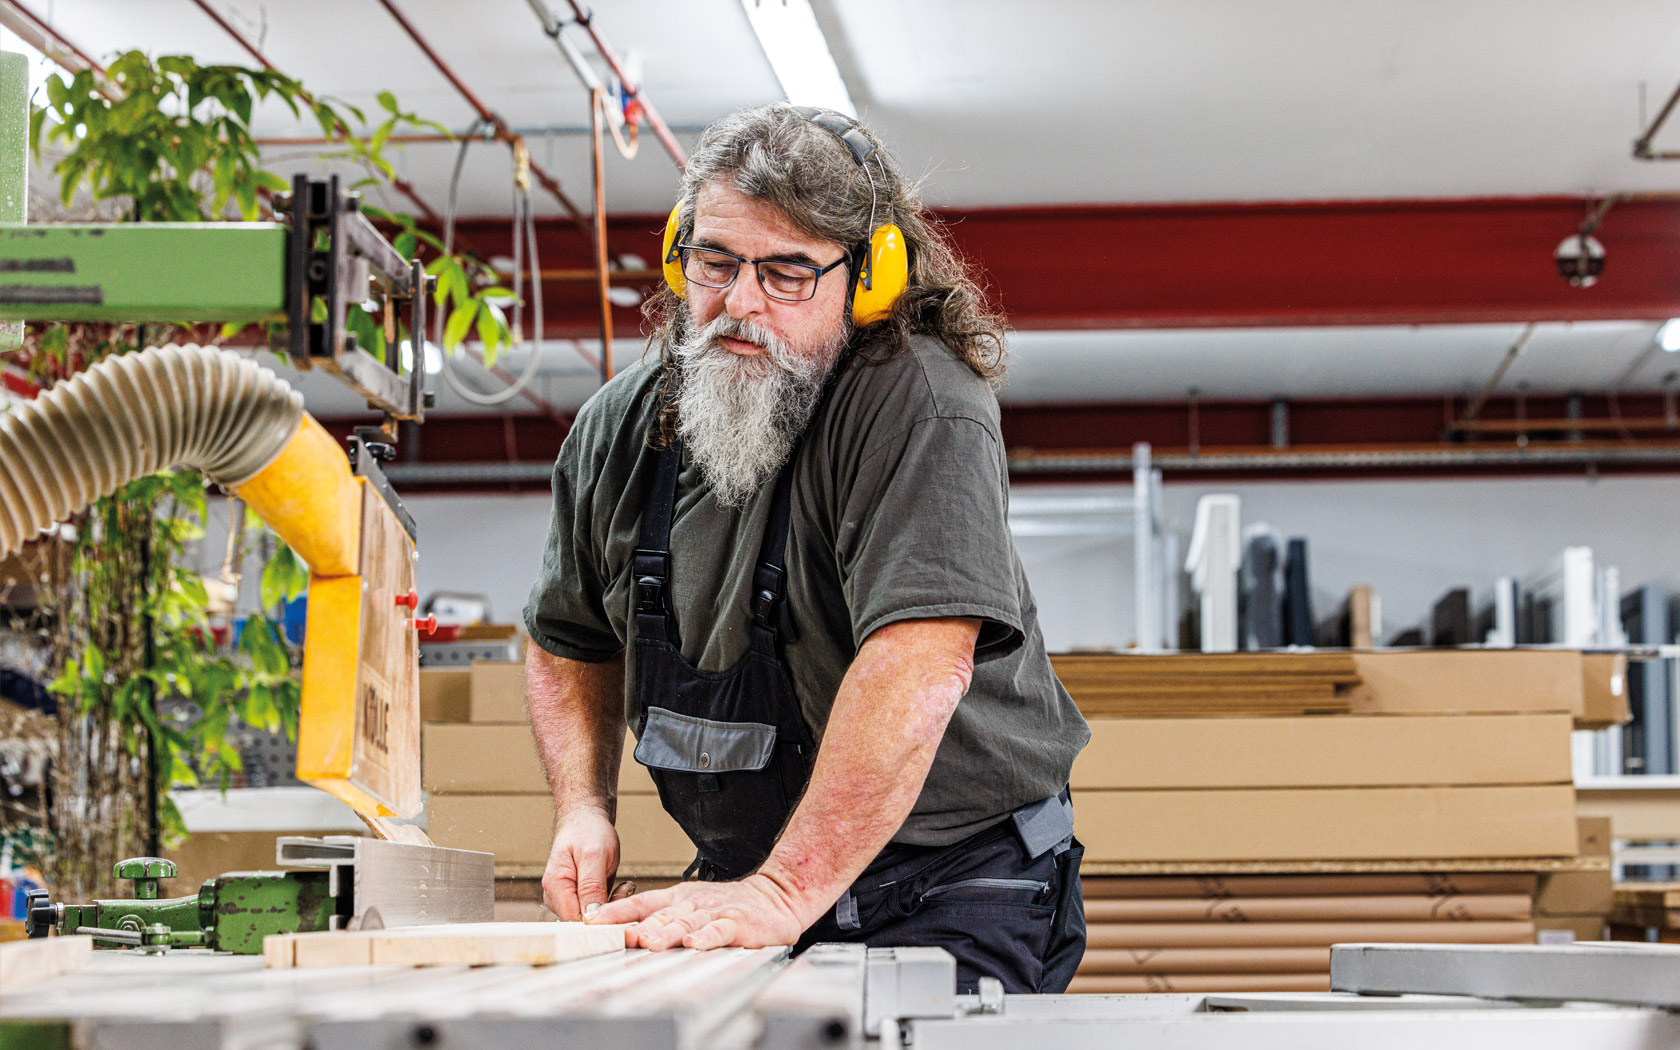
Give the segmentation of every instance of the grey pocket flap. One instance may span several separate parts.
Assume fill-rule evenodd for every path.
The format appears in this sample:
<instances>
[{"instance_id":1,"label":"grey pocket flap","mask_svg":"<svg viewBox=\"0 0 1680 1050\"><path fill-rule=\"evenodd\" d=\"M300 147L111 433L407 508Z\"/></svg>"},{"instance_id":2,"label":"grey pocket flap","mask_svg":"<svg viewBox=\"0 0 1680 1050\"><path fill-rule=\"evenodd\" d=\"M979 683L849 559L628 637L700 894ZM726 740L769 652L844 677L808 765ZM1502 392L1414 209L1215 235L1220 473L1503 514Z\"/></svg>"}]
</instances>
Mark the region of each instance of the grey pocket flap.
<instances>
[{"instance_id":1,"label":"grey pocket flap","mask_svg":"<svg viewBox=\"0 0 1680 1050\"><path fill-rule=\"evenodd\" d=\"M723 722L683 715L663 708L650 708L634 753L635 759L646 767L689 772L708 773L761 770L770 762L776 737L776 727L767 724L751 722Z\"/></svg>"}]
</instances>

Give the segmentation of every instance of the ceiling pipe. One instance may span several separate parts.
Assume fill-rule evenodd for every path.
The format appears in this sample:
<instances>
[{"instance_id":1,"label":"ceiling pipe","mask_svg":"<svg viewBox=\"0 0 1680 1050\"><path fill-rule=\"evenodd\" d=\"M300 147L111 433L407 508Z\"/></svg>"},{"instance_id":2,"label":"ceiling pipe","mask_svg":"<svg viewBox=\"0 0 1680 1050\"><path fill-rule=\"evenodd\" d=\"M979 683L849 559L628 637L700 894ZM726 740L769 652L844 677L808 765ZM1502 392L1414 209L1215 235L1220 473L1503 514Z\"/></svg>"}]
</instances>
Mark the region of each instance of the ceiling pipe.
<instances>
[{"instance_id":1,"label":"ceiling pipe","mask_svg":"<svg viewBox=\"0 0 1680 1050\"><path fill-rule=\"evenodd\" d=\"M195 5L223 30L266 70L276 72L276 68L264 54L205 0L191 0ZM393 187L411 201L429 223L442 226L442 219L435 211L418 193L412 184L393 173L389 176ZM331 144L342 140L322 138L320 144ZM313 101L313 96L305 94L306 101Z\"/></svg>"},{"instance_id":2,"label":"ceiling pipe","mask_svg":"<svg viewBox=\"0 0 1680 1050\"><path fill-rule=\"evenodd\" d=\"M686 168L687 156L650 99L646 97L641 88L629 75L610 44L594 26L592 12L576 0L568 0L576 23L588 33L597 51L621 83L625 98L638 101L652 130L679 168ZM551 15L544 19L545 32L550 24ZM557 35L560 29L556 28L549 35Z\"/></svg>"},{"instance_id":3,"label":"ceiling pipe","mask_svg":"<svg viewBox=\"0 0 1680 1050\"><path fill-rule=\"evenodd\" d=\"M0 8L0 24L16 33L32 46L74 74L84 69L91 69L103 80L107 74L105 68L17 0L4 0L4 6ZM67 64L64 60L71 57L81 64L78 68Z\"/></svg>"},{"instance_id":4,"label":"ceiling pipe","mask_svg":"<svg viewBox=\"0 0 1680 1050\"><path fill-rule=\"evenodd\" d=\"M499 115L490 110L444 61L412 24L395 5L394 0L378 0L381 4L423 53L485 122L489 123L499 139L511 142L521 139ZM565 194L557 180L534 161L529 166L532 174L546 191L557 200L573 221L587 233L592 233L589 222L574 202Z\"/></svg>"},{"instance_id":5,"label":"ceiling pipe","mask_svg":"<svg viewBox=\"0 0 1680 1050\"><path fill-rule=\"evenodd\" d=\"M1152 465L1168 473L1315 470L1352 470L1565 467L1620 465L1680 466L1680 441L1631 445L1619 442L1491 447L1455 445L1393 445L1358 448L1232 449L1191 452L1186 449L1154 450ZM1109 473L1130 473L1133 467L1132 455L1118 450L1071 450L1064 452L1042 450L1015 452L1008 457L1010 475Z\"/></svg>"},{"instance_id":6,"label":"ceiling pipe","mask_svg":"<svg viewBox=\"0 0 1680 1050\"><path fill-rule=\"evenodd\" d=\"M1652 146L1653 140L1680 102L1680 84L1674 90L1652 123L1634 143L1632 152L1635 159L1646 160L1665 160L1680 159L1680 152L1672 151L1653 151Z\"/></svg>"}]
</instances>

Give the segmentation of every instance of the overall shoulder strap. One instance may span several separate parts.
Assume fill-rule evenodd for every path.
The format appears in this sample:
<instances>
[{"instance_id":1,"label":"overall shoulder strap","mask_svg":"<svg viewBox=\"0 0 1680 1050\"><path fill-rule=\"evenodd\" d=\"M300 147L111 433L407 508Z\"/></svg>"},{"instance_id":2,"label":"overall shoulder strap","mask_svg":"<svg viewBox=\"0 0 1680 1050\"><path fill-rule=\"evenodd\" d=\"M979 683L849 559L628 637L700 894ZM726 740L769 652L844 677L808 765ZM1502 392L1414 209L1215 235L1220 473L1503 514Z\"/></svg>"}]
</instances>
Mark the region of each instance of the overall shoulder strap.
<instances>
[{"instance_id":1,"label":"overall shoulder strap","mask_svg":"<svg viewBox=\"0 0 1680 1050\"><path fill-rule=\"evenodd\" d=\"M681 459L680 439L657 451L655 468L641 511L638 546L633 555L632 566L637 633L639 637L674 642L675 634L671 620L669 585L671 566L669 547L675 497Z\"/></svg>"},{"instance_id":2,"label":"overall shoulder strap","mask_svg":"<svg viewBox=\"0 0 1680 1050\"><path fill-rule=\"evenodd\" d=\"M752 646L769 655L775 656L778 637L785 641L791 640L791 624L785 615L786 581L785 554L791 519L791 485L803 443L795 445L778 476L754 574L752 604Z\"/></svg>"}]
</instances>

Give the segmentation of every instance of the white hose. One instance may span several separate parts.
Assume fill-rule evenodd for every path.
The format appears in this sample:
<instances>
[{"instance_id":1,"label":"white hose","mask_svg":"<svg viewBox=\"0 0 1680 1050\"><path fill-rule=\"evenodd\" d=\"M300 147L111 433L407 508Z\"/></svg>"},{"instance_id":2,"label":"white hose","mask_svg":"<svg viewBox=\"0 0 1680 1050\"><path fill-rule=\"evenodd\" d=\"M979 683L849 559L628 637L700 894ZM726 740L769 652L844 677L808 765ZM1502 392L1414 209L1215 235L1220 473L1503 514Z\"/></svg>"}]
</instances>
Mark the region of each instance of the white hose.
<instances>
[{"instance_id":1,"label":"white hose","mask_svg":"<svg viewBox=\"0 0 1680 1050\"><path fill-rule=\"evenodd\" d=\"M278 456L297 431L303 416L303 396L274 374L230 352L211 347L173 345L109 357L35 398L0 414L0 558L14 552L35 535L131 481L171 467L192 467L230 489L250 480Z\"/></svg>"}]
</instances>

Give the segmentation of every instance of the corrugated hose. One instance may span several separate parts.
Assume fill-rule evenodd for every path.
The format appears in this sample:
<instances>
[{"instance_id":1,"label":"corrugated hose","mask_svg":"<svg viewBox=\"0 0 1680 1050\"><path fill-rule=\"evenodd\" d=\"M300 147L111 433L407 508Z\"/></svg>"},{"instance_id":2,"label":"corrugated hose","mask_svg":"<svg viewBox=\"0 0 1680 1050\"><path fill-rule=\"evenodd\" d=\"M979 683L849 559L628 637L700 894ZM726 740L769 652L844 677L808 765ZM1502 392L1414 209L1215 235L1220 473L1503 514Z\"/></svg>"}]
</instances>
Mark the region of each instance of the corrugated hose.
<instances>
[{"instance_id":1,"label":"corrugated hose","mask_svg":"<svg viewBox=\"0 0 1680 1050\"><path fill-rule=\"evenodd\" d=\"M302 395L272 373L231 352L201 345L171 345L108 358L35 398L0 414L0 558L19 550L26 541L125 484L158 471L176 467L193 467L231 490L252 479L279 457L299 430L304 416Z\"/></svg>"}]
</instances>

